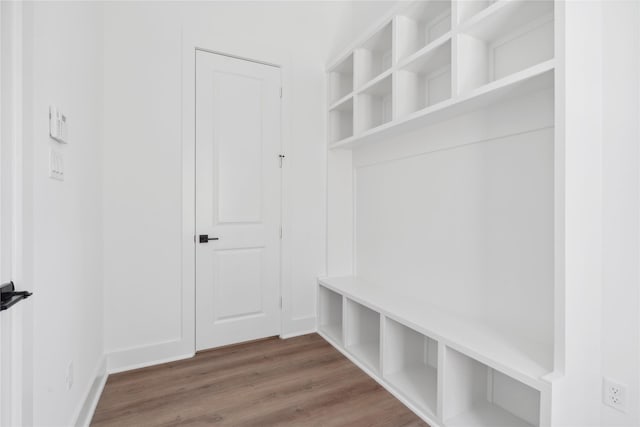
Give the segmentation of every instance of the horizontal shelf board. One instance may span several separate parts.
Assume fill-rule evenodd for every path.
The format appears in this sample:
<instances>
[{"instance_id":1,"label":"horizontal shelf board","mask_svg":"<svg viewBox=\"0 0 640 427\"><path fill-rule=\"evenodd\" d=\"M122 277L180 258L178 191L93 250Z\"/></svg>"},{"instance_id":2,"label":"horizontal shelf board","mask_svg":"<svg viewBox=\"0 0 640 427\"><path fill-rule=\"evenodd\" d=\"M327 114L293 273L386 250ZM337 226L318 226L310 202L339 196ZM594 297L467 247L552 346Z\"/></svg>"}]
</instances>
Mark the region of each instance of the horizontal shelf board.
<instances>
[{"instance_id":1,"label":"horizontal shelf board","mask_svg":"<svg viewBox=\"0 0 640 427\"><path fill-rule=\"evenodd\" d=\"M396 295L393 291L382 288L356 277L346 276L319 279L320 284L333 290L392 319L475 359L537 389L546 387L546 381L542 378L551 372L551 367L545 364L544 346L522 336L509 335L475 319L462 317L425 302Z\"/></svg>"},{"instance_id":2,"label":"horizontal shelf board","mask_svg":"<svg viewBox=\"0 0 640 427\"><path fill-rule=\"evenodd\" d=\"M490 403L488 403L474 407L472 410L457 416L445 422L446 427L533 427L531 424L495 405Z\"/></svg>"},{"instance_id":3,"label":"horizontal shelf board","mask_svg":"<svg viewBox=\"0 0 640 427\"><path fill-rule=\"evenodd\" d=\"M329 107L329 111L343 111L352 110L353 108L353 104L351 104L350 108L346 108L349 101L353 100L354 93L352 92L339 99L335 102Z\"/></svg>"},{"instance_id":4,"label":"horizontal shelf board","mask_svg":"<svg viewBox=\"0 0 640 427\"><path fill-rule=\"evenodd\" d=\"M358 344L347 346L347 350L365 365L374 371L379 371L379 343L358 343Z\"/></svg>"},{"instance_id":5,"label":"horizontal shelf board","mask_svg":"<svg viewBox=\"0 0 640 427\"><path fill-rule=\"evenodd\" d=\"M552 0L539 0L535 1L527 0L501 0L493 4L479 13L463 24L459 30L460 33L464 33L483 40L492 41L499 39L503 36L534 21L543 16L553 13L554 6Z\"/></svg>"},{"instance_id":6,"label":"horizontal shelf board","mask_svg":"<svg viewBox=\"0 0 640 427\"><path fill-rule=\"evenodd\" d=\"M411 3L406 7L398 12L397 15L404 16L413 20L424 22L438 20L445 13L451 14L451 1L447 0L437 0L428 2L418 1Z\"/></svg>"},{"instance_id":7,"label":"horizontal shelf board","mask_svg":"<svg viewBox=\"0 0 640 427\"><path fill-rule=\"evenodd\" d=\"M350 54L344 56L343 58L339 59L337 63L328 69L329 72L343 73L348 74L353 74L353 52L348 53Z\"/></svg>"},{"instance_id":8,"label":"horizontal shelf board","mask_svg":"<svg viewBox=\"0 0 640 427\"><path fill-rule=\"evenodd\" d=\"M378 75L361 86L356 92L358 94L362 93L366 93L370 91L372 87L376 86L378 84L386 78L392 74L392 68L389 68Z\"/></svg>"},{"instance_id":9,"label":"horizontal shelf board","mask_svg":"<svg viewBox=\"0 0 640 427\"><path fill-rule=\"evenodd\" d=\"M435 52L437 50L442 46L446 44L452 37L451 32L448 32L443 35L427 45L416 52L400 60L398 65L398 69L406 68L406 66L424 58L424 60L429 60Z\"/></svg>"},{"instance_id":10,"label":"horizontal shelf board","mask_svg":"<svg viewBox=\"0 0 640 427\"><path fill-rule=\"evenodd\" d=\"M335 324L329 323L331 324L320 325L320 329L333 340L337 343L342 344L342 329L341 325Z\"/></svg>"},{"instance_id":11,"label":"horizontal shelf board","mask_svg":"<svg viewBox=\"0 0 640 427\"><path fill-rule=\"evenodd\" d=\"M432 124L448 120L452 118L499 102L511 98L527 94L536 90L553 87L554 79L554 60L549 60L481 87L467 94L455 97L426 108L401 119L396 119L362 133L331 144L329 149L350 149L377 140L394 136Z\"/></svg>"},{"instance_id":12,"label":"horizontal shelf board","mask_svg":"<svg viewBox=\"0 0 640 427\"><path fill-rule=\"evenodd\" d=\"M437 369L423 365L421 366L411 366L385 376L388 382L415 404L430 413L435 414L437 407Z\"/></svg>"}]
</instances>

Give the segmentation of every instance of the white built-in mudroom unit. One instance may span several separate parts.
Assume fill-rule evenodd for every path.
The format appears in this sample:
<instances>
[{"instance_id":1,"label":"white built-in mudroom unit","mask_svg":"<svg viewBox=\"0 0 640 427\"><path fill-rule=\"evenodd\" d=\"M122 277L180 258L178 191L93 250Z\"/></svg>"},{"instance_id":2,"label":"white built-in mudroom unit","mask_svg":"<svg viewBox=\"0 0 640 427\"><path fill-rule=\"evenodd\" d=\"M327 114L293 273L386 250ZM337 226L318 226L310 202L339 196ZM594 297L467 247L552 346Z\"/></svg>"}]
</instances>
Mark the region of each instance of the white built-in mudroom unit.
<instances>
[{"instance_id":1,"label":"white built-in mudroom unit","mask_svg":"<svg viewBox=\"0 0 640 427\"><path fill-rule=\"evenodd\" d=\"M318 328L321 335L432 426L496 427L538 427L552 424L555 378L564 365L564 291L565 199L573 191L564 180L569 152L564 142L568 127L565 105L572 102L565 78L565 19L572 6L550 1L445 1L405 3L331 62L327 68L328 176L328 275L318 279Z\"/></svg>"}]
</instances>

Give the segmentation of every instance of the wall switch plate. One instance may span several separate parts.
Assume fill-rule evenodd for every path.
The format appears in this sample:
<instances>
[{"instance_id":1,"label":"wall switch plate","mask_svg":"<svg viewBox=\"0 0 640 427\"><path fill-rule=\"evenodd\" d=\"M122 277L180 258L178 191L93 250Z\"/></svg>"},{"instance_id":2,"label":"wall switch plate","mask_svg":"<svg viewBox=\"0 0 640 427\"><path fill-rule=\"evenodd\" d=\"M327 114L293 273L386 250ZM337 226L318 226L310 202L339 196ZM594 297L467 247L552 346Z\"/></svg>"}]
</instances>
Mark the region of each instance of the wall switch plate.
<instances>
[{"instance_id":1,"label":"wall switch plate","mask_svg":"<svg viewBox=\"0 0 640 427\"><path fill-rule=\"evenodd\" d=\"M605 377L603 380L603 400L604 404L618 410L625 413L627 409L626 404L627 406L627 389L625 385L617 383L612 380Z\"/></svg>"},{"instance_id":2,"label":"wall switch plate","mask_svg":"<svg viewBox=\"0 0 640 427\"><path fill-rule=\"evenodd\" d=\"M49 131L50 137L60 143L67 143L68 141L67 117L58 108L54 106L50 106L49 111Z\"/></svg>"},{"instance_id":3,"label":"wall switch plate","mask_svg":"<svg viewBox=\"0 0 640 427\"><path fill-rule=\"evenodd\" d=\"M62 153L52 148L50 149L49 164L49 177L56 180L64 181L64 161Z\"/></svg>"}]
</instances>

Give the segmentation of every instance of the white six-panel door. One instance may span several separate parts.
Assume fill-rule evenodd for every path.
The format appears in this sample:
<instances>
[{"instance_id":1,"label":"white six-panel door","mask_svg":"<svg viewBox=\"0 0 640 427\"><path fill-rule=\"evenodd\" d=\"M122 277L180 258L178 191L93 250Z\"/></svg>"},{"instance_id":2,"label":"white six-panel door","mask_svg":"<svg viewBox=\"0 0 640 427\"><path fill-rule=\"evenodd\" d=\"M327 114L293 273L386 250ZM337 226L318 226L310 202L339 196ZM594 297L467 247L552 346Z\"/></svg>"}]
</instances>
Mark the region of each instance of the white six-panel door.
<instances>
[{"instance_id":1,"label":"white six-panel door","mask_svg":"<svg viewBox=\"0 0 640 427\"><path fill-rule=\"evenodd\" d=\"M280 69L276 67L197 50L196 60L196 349L200 350L280 334L280 253L281 201L280 137ZM211 240L200 243L200 235L207 235Z\"/></svg>"}]
</instances>

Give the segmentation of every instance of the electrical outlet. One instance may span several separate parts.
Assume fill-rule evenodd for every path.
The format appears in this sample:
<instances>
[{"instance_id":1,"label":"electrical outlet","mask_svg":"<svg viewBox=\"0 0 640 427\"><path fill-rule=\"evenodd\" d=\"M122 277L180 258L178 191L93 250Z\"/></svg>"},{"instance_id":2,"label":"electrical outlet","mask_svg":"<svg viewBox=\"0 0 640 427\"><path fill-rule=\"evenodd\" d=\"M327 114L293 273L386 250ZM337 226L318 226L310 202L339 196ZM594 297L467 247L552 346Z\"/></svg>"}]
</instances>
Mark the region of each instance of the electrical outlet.
<instances>
[{"instance_id":1,"label":"electrical outlet","mask_svg":"<svg viewBox=\"0 0 640 427\"><path fill-rule=\"evenodd\" d=\"M74 369L73 362L69 362L68 367L67 365L67 370L65 379L67 390L71 390L74 380Z\"/></svg>"},{"instance_id":2,"label":"electrical outlet","mask_svg":"<svg viewBox=\"0 0 640 427\"><path fill-rule=\"evenodd\" d=\"M603 400L606 405L618 410L622 412L626 412L626 399L627 391L626 386L615 382L607 378L603 378Z\"/></svg>"}]
</instances>

